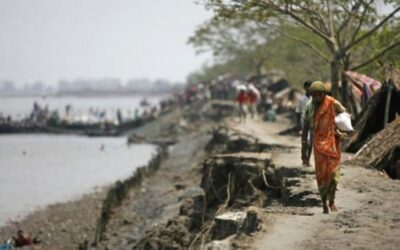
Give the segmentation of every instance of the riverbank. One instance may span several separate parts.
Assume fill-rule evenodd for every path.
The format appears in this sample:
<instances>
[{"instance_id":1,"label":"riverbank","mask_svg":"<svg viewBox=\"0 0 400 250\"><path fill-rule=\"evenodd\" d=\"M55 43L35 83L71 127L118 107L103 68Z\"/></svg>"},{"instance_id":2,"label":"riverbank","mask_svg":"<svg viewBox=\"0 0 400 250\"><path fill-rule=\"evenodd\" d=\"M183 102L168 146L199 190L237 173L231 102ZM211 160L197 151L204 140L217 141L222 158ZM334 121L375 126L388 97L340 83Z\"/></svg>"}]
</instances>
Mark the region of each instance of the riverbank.
<instances>
[{"instance_id":1,"label":"riverbank","mask_svg":"<svg viewBox=\"0 0 400 250\"><path fill-rule=\"evenodd\" d=\"M52 204L43 209L36 211L19 221L4 227L0 228L0 235L2 240L5 240L12 236L16 236L16 231L20 228L38 238L43 242L36 249L76 249L81 242L91 240L96 230L96 224L100 214L103 202L106 196L109 187L105 187L91 194L85 195L77 200L63 203Z\"/></svg>"},{"instance_id":2,"label":"riverbank","mask_svg":"<svg viewBox=\"0 0 400 250\"><path fill-rule=\"evenodd\" d=\"M135 175L127 176L125 182L118 182L115 185L99 188L93 193L85 195L78 199L67 202L53 204L43 208L39 208L22 219L15 221L10 221L7 226L0 228L0 241L5 240L16 234L17 229L22 229L41 239L42 243L37 247L45 249L76 249L85 242L94 243L98 232L100 220L102 215L105 210L105 203L110 202L110 192L117 189L116 193L120 194L120 184L126 182L133 186L141 183L141 178L146 176L151 168L156 168L157 163L157 158L163 153L159 151L147 165L137 170ZM163 115L159 120L151 121L151 126L155 126L160 122L164 122L174 118L174 113Z\"/></svg>"},{"instance_id":3,"label":"riverbank","mask_svg":"<svg viewBox=\"0 0 400 250\"><path fill-rule=\"evenodd\" d=\"M356 163L349 164L344 161L353 156L345 153L343 159L341 182L337 196L338 213L323 215L313 168L301 166L299 138L294 136L280 136L279 132L289 128L291 124L281 115L276 123L266 122L256 119L249 119L244 123L239 123L232 117L234 109L233 103L210 102L194 104L183 109L178 109L136 130L129 135L129 142L149 141L168 146L168 158L161 163L157 171L142 178L140 184L128 190L120 204L112 208L100 239L96 235L98 219L104 206L105 191L97 196L98 200L82 200L83 204L89 201L94 216L83 220L91 225L82 228L76 224L76 230L63 230L75 236L63 236L62 225L68 225L65 221L52 224L54 231L50 231L61 238L65 245L48 243L41 245L46 249L76 249L80 243L83 249L111 249L319 249L346 249L351 248L374 249L395 249L400 242L397 236L400 232L400 213L395 208L399 206L400 183L375 170L364 168ZM70 217L77 211L63 204ZM45 211L46 216L54 218L60 217ZM77 213L84 216L87 210L83 209Z\"/></svg>"},{"instance_id":4,"label":"riverbank","mask_svg":"<svg viewBox=\"0 0 400 250\"><path fill-rule=\"evenodd\" d=\"M166 164L151 178L146 181L141 190L132 190L126 203L114 215L105 240L99 245L99 249L274 249L338 249L356 248L369 249L395 249L400 242L396 236L400 231L400 213L392 207L398 207L400 202L397 198L400 191L400 183L375 170L365 168L354 163L350 164L345 161L352 158L352 154L343 154L341 182L337 196L338 213L323 214L313 168L301 166L299 138L295 136L280 136L279 132L289 128L291 124L284 118L280 116L276 123L263 122L257 119L250 119L243 123L239 123L233 118L228 118L219 123L207 123L211 135L209 143L205 140L201 143L205 150L188 152L178 146L169 153L182 157L180 167L175 164ZM133 220L125 220L126 216L132 216ZM201 127L207 128L204 121Z\"/></svg>"}]
</instances>

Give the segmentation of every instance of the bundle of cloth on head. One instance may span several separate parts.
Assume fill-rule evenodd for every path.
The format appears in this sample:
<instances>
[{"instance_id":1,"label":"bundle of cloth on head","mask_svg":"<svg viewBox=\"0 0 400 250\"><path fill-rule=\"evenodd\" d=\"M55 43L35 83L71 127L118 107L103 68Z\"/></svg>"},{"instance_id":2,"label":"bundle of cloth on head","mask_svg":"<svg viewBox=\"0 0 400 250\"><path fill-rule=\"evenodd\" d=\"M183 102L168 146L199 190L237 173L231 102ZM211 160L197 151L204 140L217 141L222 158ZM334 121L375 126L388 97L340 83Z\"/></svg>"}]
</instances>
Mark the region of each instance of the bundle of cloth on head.
<instances>
[{"instance_id":1,"label":"bundle of cloth on head","mask_svg":"<svg viewBox=\"0 0 400 250\"><path fill-rule=\"evenodd\" d=\"M250 83L248 86L248 90L254 94L257 100L257 101L261 99L261 94L259 90L252 84Z\"/></svg>"},{"instance_id":2,"label":"bundle of cloth on head","mask_svg":"<svg viewBox=\"0 0 400 250\"><path fill-rule=\"evenodd\" d=\"M236 91L238 92L243 91L247 91L247 89L246 85L242 84L238 84L240 85L236 85Z\"/></svg>"}]
</instances>

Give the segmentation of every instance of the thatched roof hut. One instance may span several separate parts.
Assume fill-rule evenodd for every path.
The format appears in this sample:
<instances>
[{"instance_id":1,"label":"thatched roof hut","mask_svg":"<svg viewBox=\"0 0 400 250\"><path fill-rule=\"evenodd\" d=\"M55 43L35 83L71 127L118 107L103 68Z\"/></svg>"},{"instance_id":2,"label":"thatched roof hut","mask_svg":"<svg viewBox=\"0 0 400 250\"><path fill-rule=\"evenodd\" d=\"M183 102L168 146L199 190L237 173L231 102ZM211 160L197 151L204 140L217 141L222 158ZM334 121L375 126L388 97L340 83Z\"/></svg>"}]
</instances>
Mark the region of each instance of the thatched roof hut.
<instances>
[{"instance_id":1,"label":"thatched roof hut","mask_svg":"<svg viewBox=\"0 0 400 250\"><path fill-rule=\"evenodd\" d=\"M388 97L390 97L389 102L388 119L387 123L395 120L396 116L400 114L400 91L397 86L392 83L387 83L371 98L361 112L357 117L355 121L355 131L349 139L343 143L342 149L345 151L354 153L358 151L373 135L385 128L385 116L386 104Z\"/></svg>"},{"instance_id":2,"label":"thatched roof hut","mask_svg":"<svg viewBox=\"0 0 400 250\"><path fill-rule=\"evenodd\" d=\"M381 131L377 134L357 152L354 158L350 161L355 163L360 164L366 167L372 167L381 170L386 170L388 173L388 166L393 157L398 157L400 160L400 155L393 155L400 152L400 117L397 117L394 121L389 124L385 129Z\"/></svg>"}]
</instances>

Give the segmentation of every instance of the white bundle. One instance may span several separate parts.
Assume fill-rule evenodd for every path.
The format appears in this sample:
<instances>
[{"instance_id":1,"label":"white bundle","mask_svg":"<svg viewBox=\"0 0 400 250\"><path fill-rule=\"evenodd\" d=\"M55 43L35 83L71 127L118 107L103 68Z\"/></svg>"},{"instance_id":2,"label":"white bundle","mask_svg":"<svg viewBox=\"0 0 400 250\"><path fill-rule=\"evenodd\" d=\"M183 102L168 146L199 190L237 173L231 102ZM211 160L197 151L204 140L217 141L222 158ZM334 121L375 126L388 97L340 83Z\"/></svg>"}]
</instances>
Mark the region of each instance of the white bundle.
<instances>
[{"instance_id":1,"label":"white bundle","mask_svg":"<svg viewBox=\"0 0 400 250\"><path fill-rule=\"evenodd\" d=\"M248 86L249 90L253 92L257 97L257 100L258 102L261 98L261 94L259 90L252 84L248 84L250 85Z\"/></svg>"},{"instance_id":2,"label":"white bundle","mask_svg":"<svg viewBox=\"0 0 400 250\"><path fill-rule=\"evenodd\" d=\"M346 112L339 113L341 114L336 115L335 120L336 127L341 131L350 132L354 130L352 125L351 122L351 116L350 114Z\"/></svg>"},{"instance_id":3,"label":"white bundle","mask_svg":"<svg viewBox=\"0 0 400 250\"><path fill-rule=\"evenodd\" d=\"M243 91L247 91L247 87L243 84L238 84L240 85L236 85L236 91L239 92L243 90Z\"/></svg>"}]
</instances>

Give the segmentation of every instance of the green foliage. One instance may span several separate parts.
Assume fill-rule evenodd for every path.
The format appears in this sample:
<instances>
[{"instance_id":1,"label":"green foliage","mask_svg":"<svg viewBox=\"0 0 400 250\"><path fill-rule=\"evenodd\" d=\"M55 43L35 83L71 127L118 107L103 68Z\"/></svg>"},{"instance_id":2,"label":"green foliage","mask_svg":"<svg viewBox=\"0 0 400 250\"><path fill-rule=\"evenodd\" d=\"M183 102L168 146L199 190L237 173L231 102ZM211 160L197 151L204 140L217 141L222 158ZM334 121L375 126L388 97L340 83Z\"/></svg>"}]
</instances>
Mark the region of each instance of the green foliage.
<instances>
[{"instance_id":1,"label":"green foliage","mask_svg":"<svg viewBox=\"0 0 400 250\"><path fill-rule=\"evenodd\" d=\"M329 80L329 67L320 57L307 47L285 37L280 37L271 45L275 48L270 55L270 60L267 66L270 69L279 69L285 72L287 80L294 86L301 88L304 81L309 79L314 80L321 80L325 81Z\"/></svg>"},{"instance_id":2,"label":"green foliage","mask_svg":"<svg viewBox=\"0 0 400 250\"><path fill-rule=\"evenodd\" d=\"M257 65L254 61L255 55L263 55L268 54L268 61L263 62L263 68L282 67L291 75L296 74L299 78L307 75L323 78L329 73L332 82L334 94L338 95L338 83L340 79L340 72L352 68L370 70L376 70L376 63L378 59L388 60L398 64L398 54L389 52L398 52L400 44L399 20L394 14L400 12L400 0L387 0L383 2L391 5L393 9L391 14L383 14L379 12L375 1L357 0L232 0L208 0L205 4L215 12L214 22L227 28L226 24L230 22L239 22L240 26L231 25L228 29L219 29L219 32L213 32L207 37L200 39L202 43L192 41L192 45L199 47L206 45L221 62L244 61L244 57L250 62L253 57L253 65ZM273 26L280 31L279 35L273 34L268 34L262 43L247 42L237 46L232 46L236 39L226 39L226 34L234 34L225 30L236 30L236 34L261 34L260 30L252 30L248 28L248 23L257 23L259 28ZM283 40L288 37L296 41L307 45L308 49L303 46L297 47ZM225 39L226 43L213 43L218 36ZM199 33L194 37L201 37ZM286 47L282 47L285 43Z\"/></svg>"},{"instance_id":3,"label":"green foliage","mask_svg":"<svg viewBox=\"0 0 400 250\"><path fill-rule=\"evenodd\" d=\"M265 60L265 53L262 52L266 49L265 44L268 39L273 36L269 30L264 28L259 27L256 23L239 19L225 19L213 18L202 25L196 30L194 35L189 38L188 43L196 47L198 54L207 51L211 51L218 62L226 62L240 58L243 61L248 60L248 64L253 64L253 68L262 61Z\"/></svg>"},{"instance_id":4,"label":"green foliage","mask_svg":"<svg viewBox=\"0 0 400 250\"><path fill-rule=\"evenodd\" d=\"M395 25L389 24L384 27L378 32L376 32L369 40L365 41L355 48L353 54L353 62L362 62L366 60L374 55L382 53L388 45L393 44L399 36L400 32L400 24ZM378 79L382 79L383 77L381 70L382 68L381 63L393 64L396 68L400 68L400 46L397 46L392 49L385 52L378 58L373 62L359 69L359 71L374 77Z\"/></svg>"},{"instance_id":5,"label":"green foliage","mask_svg":"<svg viewBox=\"0 0 400 250\"><path fill-rule=\"evenodd\" d=\"M235 54L228 54L224 60L220 58L224 55L213 53L219 62L211 66L204 66L201 71L192 73L188 78L189 82L210 81L221 75L228 73L241 77L247 77L258 73L251 62L255 58L266 58L262 65L261 72L266 73L278 70L284 72L287 79L293 85L302 88L301 83L308 79L320 79L325 81L329 79L328 66L315 52L303 44L299 44L298 42L284 36L275 31L269 30L269 39L266 39L263 44L252 45L250 42L247 47L247 51ZM281 26L285 31L292 33L321 49L323 49L325 45L312 34L293 26ZM262 28L256 32L265 32ZM215 36L220 35L217 32Z\"/></svg>"}]
</instances>

